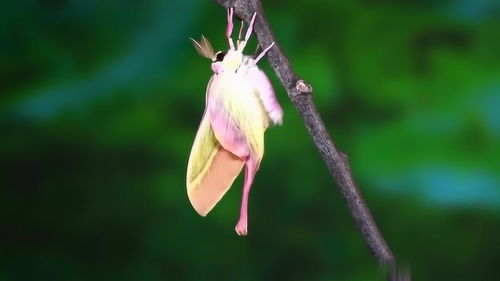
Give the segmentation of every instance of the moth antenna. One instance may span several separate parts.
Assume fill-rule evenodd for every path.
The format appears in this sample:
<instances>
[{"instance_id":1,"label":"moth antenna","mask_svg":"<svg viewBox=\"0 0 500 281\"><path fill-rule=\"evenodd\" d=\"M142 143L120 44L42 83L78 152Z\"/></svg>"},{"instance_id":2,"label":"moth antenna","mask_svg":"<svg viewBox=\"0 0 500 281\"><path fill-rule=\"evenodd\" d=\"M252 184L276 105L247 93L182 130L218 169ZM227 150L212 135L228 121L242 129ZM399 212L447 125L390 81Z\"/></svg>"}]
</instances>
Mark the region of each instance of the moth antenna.
<instances>
[{"instance_id":1,"label":"moth antenna","mask_svg":"<svg viewBox=\"0 0 500 281\"><path fill-rule=\"evenodd\" d=\"M257 64L260 59L273 47L275 43L273 41L269 46L260 53L254 61L254 64Z\"/></svg>"},{"instance_id":2,"label":"moth antenna","mask_svg":"<svg viewBox=\"0 0 500 281\"><path fill-rule=\"evenodd\" d=\"M189 38L192 42L196 50L200 55L204 56L202 49L203 49L200 43L198 43L195 39L191 38Z\"/></svg>"},{"instance_id":3,"label":"moth antenna","mask_svg":"<svg viewBox=\"0 0 500 281\"><path fill-rule=\"evenodd\" d=\"M200 42L199 42L190 37L190 39L193 43L194 46L196 50L201 56L211 59L213 59L215 56L213 49L209 41L203 35Z\"/></svg>"},{"instance_id":4,"label":"moth antenna","mask_svg":"<svg viewBox=\"0 0 500 281\"><path fill-rule=\"evenodd\" d=\"M229 46L231 50L234 50L234 44L231 37L233 26L233 9L232 7L228 9L227 16L228 23L226 31L226 37L228 41Z\"/></svg>"},{"instance_id":5,"label":"moth antenna","mask_svg":"<svg viewBox=\"0 0 500 281\"><path fill-rule=\"evenodd\" d=\"M257 45L253 53L253 55L254 57L258 55L257 54L260 48L260 44L257 44Z\"/></svg>"},{"instance_id":6,"label":"moth antenna","mask_svg":"<svg viewBox=\"0 0 500 281\"><path fill-rule=\"evenodd\" d=\"M204 36L202 35L201 41L204 48L208 56L209 55L211 56L208 58L213 58L215 57L215 53L211 44L208 39Z\"/></svg>"}]
</instances>

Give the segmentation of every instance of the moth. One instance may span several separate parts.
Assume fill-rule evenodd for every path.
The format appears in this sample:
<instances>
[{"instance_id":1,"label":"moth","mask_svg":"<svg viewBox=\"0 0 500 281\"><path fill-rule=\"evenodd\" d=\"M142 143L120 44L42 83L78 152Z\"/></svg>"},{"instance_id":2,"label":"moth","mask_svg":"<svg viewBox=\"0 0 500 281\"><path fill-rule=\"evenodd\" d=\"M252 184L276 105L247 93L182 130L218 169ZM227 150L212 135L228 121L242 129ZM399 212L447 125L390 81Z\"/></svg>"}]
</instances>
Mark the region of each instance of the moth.
<instances>
[{"instance_id":1,"label":"moth","mask_svg":"<svg viewBox=\"0 0 500 281\"><path fill-rule=\"evenodd\" d=\"M189 157L186 181L188 198L196 211L202 216L206 216L225 194L243 168L245 174L239 220L236 225L235 230L238 235L246 235L248 231L248 202L251 186L264 154L264 132L271 125L280 125L282 121L283 111L275 96L273 88L266 74L257 66L257 62L274 46L274 42L267 47L255 58L251 56L243 55L243 51L251 35L256 16L254 12L244 39L241 38L244 23L242 22L236 46L231 37L233 26L233 8L228 8L227 13L228 24L226 31L226 37L230 48L226 51L214 52L210 43L203 35L199 42L191 38L198 54L212 60L211 67L214 73L207 84L205 109Z\"/></svg>"}]
</instances>

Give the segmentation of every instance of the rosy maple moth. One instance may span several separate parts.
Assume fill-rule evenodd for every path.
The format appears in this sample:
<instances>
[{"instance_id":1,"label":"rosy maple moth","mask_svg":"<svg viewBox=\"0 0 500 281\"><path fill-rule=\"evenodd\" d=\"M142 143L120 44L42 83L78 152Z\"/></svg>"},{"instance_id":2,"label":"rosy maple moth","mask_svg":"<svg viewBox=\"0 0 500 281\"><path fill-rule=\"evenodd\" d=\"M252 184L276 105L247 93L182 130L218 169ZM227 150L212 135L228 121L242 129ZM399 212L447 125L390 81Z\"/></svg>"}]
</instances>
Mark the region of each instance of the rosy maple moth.
<instances>
[{"instance_id":1,"label":"rosy maple moth","mask_svg":"<svg viewBox=\"0 0 500 281\"><path fill-rule=\"evenodd\" d=\"M212 60L211 67L214 73L209 81L206 92L206 107L192 147L188 163L186 183L188 197L193 207L200 215L205 216L219 201L231 186L244 166L245 174L241 206L240 217L235 228L238 235L247 235L248 205L248 199L250 190L254 177L262 159L264 151L264 133L270 124L281 124L283 112L276 98L271 84L265 73L256 66L257 62L273 47L274 43L264 49L260 55L255 58L243 54L244 49L251 35L256 14L253 15L244 39L241 38L243 23L235 46L231 37L233 26L233 11L231 7L228 11L228 25L226 31L226 36L229 46L229 50L225 52L220 51L215 53L209 41L203 35L199 42L192 39L195 47L199 54Z\"/></svg>"}]
</instances>

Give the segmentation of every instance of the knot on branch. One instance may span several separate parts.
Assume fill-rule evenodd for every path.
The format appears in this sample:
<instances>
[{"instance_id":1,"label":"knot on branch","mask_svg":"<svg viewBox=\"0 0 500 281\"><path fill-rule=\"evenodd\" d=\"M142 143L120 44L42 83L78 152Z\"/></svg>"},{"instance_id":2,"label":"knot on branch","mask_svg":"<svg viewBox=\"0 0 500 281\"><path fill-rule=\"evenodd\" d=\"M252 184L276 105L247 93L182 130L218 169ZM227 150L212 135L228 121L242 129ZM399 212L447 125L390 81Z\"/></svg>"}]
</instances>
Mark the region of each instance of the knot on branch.
<instances>
[{"instance_id":1,"label":"knot on branch","mask_svg":"<svg viewBox=\"0 0 500 281\"><path fill-rule=\"evenodd\" d=\"M296 82L296 86L295 86L297 91L299 91L299 94L311 94L313 90L311 85L305 81L301 79Z\"/></svg>"}]
</instances>

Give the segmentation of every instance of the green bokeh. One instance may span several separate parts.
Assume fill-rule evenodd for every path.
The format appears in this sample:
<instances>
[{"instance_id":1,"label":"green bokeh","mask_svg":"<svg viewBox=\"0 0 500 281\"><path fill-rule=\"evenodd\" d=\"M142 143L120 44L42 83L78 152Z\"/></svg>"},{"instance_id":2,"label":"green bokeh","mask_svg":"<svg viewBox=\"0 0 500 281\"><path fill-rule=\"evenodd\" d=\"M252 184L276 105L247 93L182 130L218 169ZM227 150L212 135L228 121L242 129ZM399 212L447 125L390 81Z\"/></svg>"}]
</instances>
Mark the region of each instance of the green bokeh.
<instances>
[{"instance_id":1,"label":"green bokeh","mask_svg":"<svg viewBox=\"0 0 500 281\"><path fill-rule=\"evenodd\" d=\"M266 136L266 155L254 183L250 203L249 237L241 238L234 233L241 192L241 178L208 217L201 219L189 205L185 190L185 171L190 148L203 110L205 86L211 74L209 61L197 55L188 39L205 34L216 48L225 48L225 11L213 2L198 0L95 1L25 1L0 3L0 112L2 128L0 194L0 280L12 281L107 280L386 280L361 238L336 187L297 114L266 61L261 64L271 78L285 113L283 126L269 129ZM274 1L263 1L267 18L296 71L313 85L315 101L337 146L349 155L353 173L384 236L402 264L410 266L414 280L496 280L499 274L500 244L500 5L496 0L420 1Z\"/></svg>"}]
</instances>

